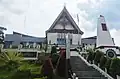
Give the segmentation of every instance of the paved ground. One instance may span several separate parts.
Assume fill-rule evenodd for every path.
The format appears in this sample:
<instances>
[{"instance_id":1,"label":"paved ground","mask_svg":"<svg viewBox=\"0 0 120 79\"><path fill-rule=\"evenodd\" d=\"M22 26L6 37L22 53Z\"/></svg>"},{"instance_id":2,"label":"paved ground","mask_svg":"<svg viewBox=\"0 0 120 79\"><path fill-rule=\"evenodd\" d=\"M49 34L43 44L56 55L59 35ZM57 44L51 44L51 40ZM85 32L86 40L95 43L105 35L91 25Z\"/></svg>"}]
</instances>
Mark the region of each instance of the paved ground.
<instances>
[{"instance_id":1,"label":"paved ground","mask_svg":"<svg viewBox=\"0 0 120 79\"><path fill-rule=\"evenodd\" d=\"M74 51L71 51L70 55L73 56L78 56L79 55L78 52Z\"/></svg>"}]
</instances>

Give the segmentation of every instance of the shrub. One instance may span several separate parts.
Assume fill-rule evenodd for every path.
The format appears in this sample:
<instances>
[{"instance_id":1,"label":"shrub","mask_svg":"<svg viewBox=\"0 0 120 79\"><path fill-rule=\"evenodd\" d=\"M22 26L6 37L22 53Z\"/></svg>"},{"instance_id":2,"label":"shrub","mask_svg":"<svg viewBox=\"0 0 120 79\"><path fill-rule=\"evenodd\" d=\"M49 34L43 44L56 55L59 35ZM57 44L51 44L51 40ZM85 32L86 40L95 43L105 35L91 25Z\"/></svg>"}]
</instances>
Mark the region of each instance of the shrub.
<instances>
[{"instance_id":1,"label":"shrub","mask_svg":"<svg viewBox=\"0 0 120 79\"><path fill-rule=\"evenodd\" d=\"M108 59L104 56L103 55L100 59L100 68L104 70L105 68L105 64L107 60Z\"/></svg>"},{"instance_id":2,"label":"shrub","mask_svg":"<svg viewBox=\"0 0 120 79\"><path fill-rule=\"evenodd\" d=\"M89 52L88 53L88 57L87 60L89 63L89 60L92 64L93 62L95 53L93 49L89 49L85 51Z\"/></svg>"},{"instance_id":3,"label":"shrub","mask_svg":"<svg viewBox=\"0 0 120 79\"><path fill-rule=\"evenodd\" d=\"M110 65L111 65L111 61L112 59L111 58L107 58L107 60L105 64L105 68L107 69L107 73L109 73Z\"/></svg>"},{"instance_id":4,"label":"shrub","mask_svg":"<svg viewBox=\"0 0 120 79\"><path fill-rule=\"evenodd\" d=\"M44 63L41 71L43 75L43 76L47 76L49 78L47 79L51 79L51 78L53 75L53 70L50 59L49 57L48 59L46 59Z\"/></svg>"},{"instance_id":5,"label":"shrub","mask_svg":"<svg viewBox=\"0 0 120 79\"><path fill-rule=\"evenodd\" d=\"M66 75L66 52L64 50L61 54L61 56L58 62L56 70L57 70L57 74L61 77L65 77Z\"/></svg>"},{"instance_id":6,"label":"shrub","mask_svg":"<svg viewBox=\"0 0 120 79\"><path fill-rule=\"evenodd\" d=\"M51 50L51 55L55 53L57 53L57 51L56 46L53 46Z\"/></svg>"},{"instance_id":7,"label":"shrub","mask_svg":"<svg viewBox=\"0 0 120 79\"><path fill-rule=\"evenodd\" d=\"M119 58L116 58L112 59L112 61L110 67L110 72L113 77L116 78L116 75L120 75L120 59Z\"/></svg>"},{"instance_id":8,"label":"shrub","mask_svg":"<svg viewBox=\"0 0 120 79\"><path fill-rule=\"evenodd\" d=\"M92 64L93 58L93 54L94 53L90 52L89 51L87 60L89 63L89 60Z\"/></svg>"},{"instance_id":9,"label":"shrub","mask_svg":"<svg viewBox=\"0 0 120 79\"><path fill-rule=\"evenodd\" d=\"M11 79L21 79L22 76L22 79L31 79L31 74L29 70L27 71L18 71L13 75Z\"/></svg>"},{"instance_id":10,"label":"shrub","mask_svg":"<svg viewBox=\"0 0 120 79\"><path fill-rule=\"evenodd\" d=\"M93 54L93 61L95 59L96 53L95 51Z\"/></svg>"},{"instance_id":11,"label":"shrub","mask_svg":"<svg viewBox=\"0 0 120 79\"><path fill-rule=\"evenodd\" d=\"M87 54L85 53L83 53L80 55L86 59L87 58Z\"/></svg>"},{"instance_id":12,"label":"shrub","mask_svg":"<svg viewBox=\"0 0 120 79\"><path fill-rule=\"evenodd\" d=\"M13 49L17 49L19 47L17 45L13 45L12 47Z\"/></svg>"},{"instance_id":13,"label":"shrub","mask_svg":"<svg viewBox=\"0 0 120 79\"><path fill-rule=\"evenodd\" d=\"M52 62L55 69L55 67L56 66L59 56L58 54L54 54L50 57L52 58Z\"/></svg>"},{"instance_id":14,"label":"shrub","mask_svg":"<svg viewBox=\"0 0 120 79\"><path fill-rule=\"evenodd\" d=\"M97 66L99 62L100 64L100 58L104 55L103 52L102 52L98 50L97 49L94 61Z\"/></svg>"}]
</instances>

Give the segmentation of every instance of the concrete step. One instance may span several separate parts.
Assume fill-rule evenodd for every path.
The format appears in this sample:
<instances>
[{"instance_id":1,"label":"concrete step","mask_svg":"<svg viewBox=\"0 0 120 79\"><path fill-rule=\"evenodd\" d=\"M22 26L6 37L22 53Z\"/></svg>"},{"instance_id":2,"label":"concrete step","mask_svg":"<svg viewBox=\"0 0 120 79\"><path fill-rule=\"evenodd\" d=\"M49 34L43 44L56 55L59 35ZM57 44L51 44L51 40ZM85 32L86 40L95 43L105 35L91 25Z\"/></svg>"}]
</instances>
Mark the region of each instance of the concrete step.
<instances>
[{"instance_id":1,"label":"concrete step","mask_svg":"<svg viewBox=\"0 0 120 79\"><path fill-rule=\"evenodd\" d=\"M85 62L81 60L78 56L71 56L70 60L71 62L72 70L74 71L78 70L79 71L87 71L85 70L90 71L94 70L91 66L87 66Z\"/></svg>"},{"instance_id":2,"label":"concrete step","mask_svg":"<svg viewBox=\"0 0 120 79\"><path fill-rule=\"evenodd\" d=\"M108 79L105 77L98 71L91 66L89 66L78 56L71 56L70 61L72 69L73 72L77 74L75 75L77 75L79 79Z\"/></svg>"},{"instance_id":3,"label":"concrete step","mask_svg":"<svg viewBox=\"0 0 120 79\"><path fill-rule=\"evenodd\" d=\"M80 77L77 79L107 79L109 78L103 77Z\"/></svg>"},{"instance_id":4,"label":"concrete step","mask_svg":"<svg viewBox=\"0 0 120 79\"><path fill-rule=\"evenodd\" d=\"M105 77L103 75L98 72L94 71L75 71L76 75L79 75L81 77Z\"/></svg>"}]
</instances>

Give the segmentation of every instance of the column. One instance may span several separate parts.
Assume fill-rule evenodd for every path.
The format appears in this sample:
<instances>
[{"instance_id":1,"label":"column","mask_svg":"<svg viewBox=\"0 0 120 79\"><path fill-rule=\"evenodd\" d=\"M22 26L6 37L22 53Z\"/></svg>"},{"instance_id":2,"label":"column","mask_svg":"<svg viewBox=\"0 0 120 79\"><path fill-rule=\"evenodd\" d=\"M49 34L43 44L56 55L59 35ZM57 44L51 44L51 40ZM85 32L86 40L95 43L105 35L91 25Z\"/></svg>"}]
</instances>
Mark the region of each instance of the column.
<instances>
[{"instance_id":1,"label":"column","mask_svg":"<svg viewBox=\"0 0 120 79\"><path fill-rule=\"evenodd\" d=\"M70 78L69 77L70 64L70 35L69 32L66 36L66 79Z\"/></svg>"}]
</instances>

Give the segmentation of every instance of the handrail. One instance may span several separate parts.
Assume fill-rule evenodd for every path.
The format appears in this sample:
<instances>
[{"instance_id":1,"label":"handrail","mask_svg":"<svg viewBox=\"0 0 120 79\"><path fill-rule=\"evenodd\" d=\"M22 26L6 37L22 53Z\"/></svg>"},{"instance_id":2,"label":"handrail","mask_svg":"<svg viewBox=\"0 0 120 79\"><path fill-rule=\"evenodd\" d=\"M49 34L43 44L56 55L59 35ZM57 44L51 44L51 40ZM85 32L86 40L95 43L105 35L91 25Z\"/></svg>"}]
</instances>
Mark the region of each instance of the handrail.
<instances>
[{"instance_id":1,"label":"handrail","mask_svg":"<svg viewBox=\"0 0 120 79\"><path fill-rule=\"evenodd\" d=\"M108 74L101 69L97 66L95 64L91 64L86 61L88 60L86 60L80 55L78 56L89 66L91 66L98 70L100 73L109 79L115 79L113 78Z\"/></svg>"},{"instance_id":2,"label":"handrail","mask_svg":"<svg viewBox=\"0 0 120 79\"><path fill-rule=\"evenodd\" d=\"M72 79L76 79L76 74L74 73L72 74L71 74ZM71 78L67 78L70 79L71 79Z\"/></svg>"},{"instance_id":3,"label":"handrail","mask_svg":"<svg viewBox=\"0 0 120 79\"><path fill-rule=\"evenodd\" d=\"M108 74L101 69L97 66L94 64L91 65L96 69L103 75L109 79L115 79L113 78Z\"/></svg>"},{"instance_id":4,"label":"handrail","mask_svg":"<svg viewBox=\"0 0 120 79\"><path fill-rule=\"evenodd\" d=\"M88 60L85 60L81 55L77 55L89 66L93 66L91 64L86 61Z\"/></svg>"}]
</instances>

